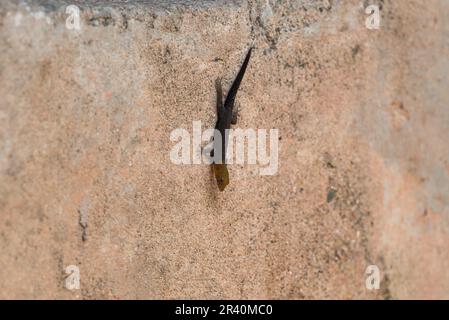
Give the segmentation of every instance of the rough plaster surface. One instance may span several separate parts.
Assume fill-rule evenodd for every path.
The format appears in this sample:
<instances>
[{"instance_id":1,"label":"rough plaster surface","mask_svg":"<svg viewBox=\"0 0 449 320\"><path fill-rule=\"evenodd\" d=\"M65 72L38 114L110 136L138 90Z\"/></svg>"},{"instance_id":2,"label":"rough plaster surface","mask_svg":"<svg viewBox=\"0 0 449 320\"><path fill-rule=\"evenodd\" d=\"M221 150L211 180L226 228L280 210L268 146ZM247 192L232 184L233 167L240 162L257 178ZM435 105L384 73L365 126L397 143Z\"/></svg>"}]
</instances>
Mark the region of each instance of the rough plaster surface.
<instances>
[{"instance_id":1,"label":"rough plaster surface","mask_svg":"<svg viewBox=\"0 0 449 320\"><path fill-rule=\"evenodd\" d=\"M124 299L181 298L271 298L300 299L325 298L397 299L402 298L449 298L449 89L449 2L441 0L420 0L339 1L333 0L253 1L142 1L131 2L83 1L6 1L0 7L0 298ZM254 165L230 166L231 183L223 194L218 191L208 165L179 166L170 162L170 132L178 127L192 131L192 121L202 120L204 126L213 127L215 120L215 79L222 76L227 90L250 44L256 48L238 96L241 108L238 128L278 128L280 133L279 171L275 176L259 176ZM372 2L381 5L381 30L366 30L364 8ZM73 3L81 7L81 31L65 28L65 5ZM373 263L381 269L381 290L369 292L365 287L365 268ZM81 289L71 291L64 288L65 267L76 264L80 270Z\"/></svg>"}]
</instances>

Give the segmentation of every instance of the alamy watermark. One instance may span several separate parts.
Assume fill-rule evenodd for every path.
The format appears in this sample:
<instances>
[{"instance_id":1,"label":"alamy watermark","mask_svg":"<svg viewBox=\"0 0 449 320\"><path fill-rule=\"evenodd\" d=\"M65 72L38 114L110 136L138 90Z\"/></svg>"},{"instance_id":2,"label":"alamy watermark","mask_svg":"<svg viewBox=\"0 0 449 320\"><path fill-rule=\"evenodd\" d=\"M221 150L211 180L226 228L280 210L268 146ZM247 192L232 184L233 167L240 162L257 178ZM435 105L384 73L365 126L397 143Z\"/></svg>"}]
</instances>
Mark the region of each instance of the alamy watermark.
<instances>
[{"instance_id":1,"label":"alamy watermark","mask_svg":"<svg viewBox=\"0 0 449 320\"><path fill-rule=\"evenodd\" d=\"M65 13L69 15L66 19L66 28L70 30L79 30L81 29L80 16L80 10L78 6L74 5L70 5L66 7Z\"/></svg>"},{"instance_id":2,"label":"alamy watermark","mask_svg":"<svg viewBox=\"0 0 449 320\"><path fill-rule=\"evenodd\" d=\"M80 289L80 271L78 266L74 265L70 265L65 268L65 273L66 275L64 283L64 287L69 290L76 290Z\"/></svg>"},{"instance_id":3,"label":"alamy watermark","mask_svg":"<svg viewBox=\"0 0 449 320\"><path fill-rule=\"evenodd\" d=\"M222 151L220 147L222 139L225 139L226 151L226 164L257 164L260 166L259 171L259 175L273 175L277 173L279 164L278 160L279 148L279 129L270 129L268 134L267 129L227 129L225 133L225 137L222 137L219 131L215 129L207 129L202 131L201 121L193 121L192 125L193 129L191 138L190 132L183 128L178 128L172 131L170 135L170 140L177 143L173 146L170 152L170 158L172 163L180 165L222 163ZM208 143L204 148L200 148L203 143ZM269 138L269 144L266 142ZM214 151L211 157L212 150Z\"/></svg>"},{"instance_id":4,"label":"alamy watermark","mask_svg":"<svg viewBox=\"0 0 449 320\"><path fill-rule=\"evenodd\" d=\"M380 288L380 271L377 265L370 265L366 268L365 273L367 277L365 281L365 285L366 289L371 290L379 290Z\"/></svg>"},{"instance_id":5,"label":"alamy watermark","mask_svg":"<svg viewBox=\"0 0 449 320\"><path fill-rule=\"evenodd\" d=\"M377 30L380 29L380 20L381 22L380 13L380 9L378 5L370 5L365 8L365 13L370 16L368 16L365 21L365 25L367 29L373 30Z\"/></svg>"}]
</instances>

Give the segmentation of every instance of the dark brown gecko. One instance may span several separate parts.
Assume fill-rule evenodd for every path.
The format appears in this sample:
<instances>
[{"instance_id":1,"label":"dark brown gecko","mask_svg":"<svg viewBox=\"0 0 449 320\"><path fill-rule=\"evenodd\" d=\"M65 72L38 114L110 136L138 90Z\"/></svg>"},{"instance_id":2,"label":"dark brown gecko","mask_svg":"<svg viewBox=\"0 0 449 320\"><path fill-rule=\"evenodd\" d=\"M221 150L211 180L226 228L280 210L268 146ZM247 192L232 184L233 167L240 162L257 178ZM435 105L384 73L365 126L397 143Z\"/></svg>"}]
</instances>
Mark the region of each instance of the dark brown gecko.
<instances>
[{"instance_id":1,"label":"dark brown gecko","mask_svg":"<svg viewBox=\"0 0 449 320\"><path fill-rule=\"evenodd\" d=\"M220 78L216 80L217 104L217 120L215 128L221 135L221 146L219 143L220 139L214 137L214 151L221 151L221 161L213 162L213 167L215 176L219 190L222 192L229 183L229 175L226 164L226 150L229 133L228 129L230 129L231 124L235 125L237 121L237 110L234 112L234 106L236 97L239 87L244 75L251 56L252 46L248 51L248 52L242 65L229 91L223 105L223 96ZM213 157L214 153L212 150L211 156Z\"/></svg>"}]
</instances>

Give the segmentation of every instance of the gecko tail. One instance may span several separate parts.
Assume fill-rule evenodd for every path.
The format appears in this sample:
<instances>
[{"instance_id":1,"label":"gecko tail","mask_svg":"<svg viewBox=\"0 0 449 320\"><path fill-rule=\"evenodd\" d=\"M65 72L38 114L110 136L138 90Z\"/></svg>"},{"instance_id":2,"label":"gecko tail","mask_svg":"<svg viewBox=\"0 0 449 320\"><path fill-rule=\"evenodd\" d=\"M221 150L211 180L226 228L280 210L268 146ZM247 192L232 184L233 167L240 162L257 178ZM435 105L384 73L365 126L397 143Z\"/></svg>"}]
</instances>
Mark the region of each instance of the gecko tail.
<instances>
[{"instance_id":1,"label":"gecko tail","mask_svg":"<svg viewBox=\"0 0 449 320\"><path fill-rule=\"evenodd\" d=\"M233 106L239 87L244 75L250 59L252 50L253 50L253 47L250 47L248 51L244 61L236 77L231 86L224 103L225 106Z\"/></svg>"}]
</instances>

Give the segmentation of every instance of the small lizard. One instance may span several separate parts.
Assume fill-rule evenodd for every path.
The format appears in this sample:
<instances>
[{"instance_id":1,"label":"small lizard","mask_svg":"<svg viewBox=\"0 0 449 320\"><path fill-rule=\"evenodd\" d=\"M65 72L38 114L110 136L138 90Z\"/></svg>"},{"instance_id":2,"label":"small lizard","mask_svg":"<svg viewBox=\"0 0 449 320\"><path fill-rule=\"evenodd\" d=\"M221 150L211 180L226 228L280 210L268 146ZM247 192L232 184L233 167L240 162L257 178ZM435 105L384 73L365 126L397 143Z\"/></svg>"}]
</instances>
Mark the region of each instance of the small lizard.
<instances>
[{"instance_id":1,"label":"small lizard","mask_svg":"<svg viewBox=\"0 0 449 320\"><path fill-rule=\"evenodd\" d=\"M226 150L229 133L228 129L230 129L231 124L235 125L237 121L237 110L234 112L234 105L238 89L245 73L251 55L252 47L247 51L248 52L242 65L229 91L223 105L223 96L220 78L218 78L215 83L217 95L217 120L215 129L219 131L221 135L221 147L218 143L218 139L214 139L214 150L218 150L221 149L221 155L222 161L219 163L214 162L213 167L215 176L219 190L222 192L229 183L229 175L226 164ZM213 150L210 155L213 157Z\"/></svg>"}]
</instances>

